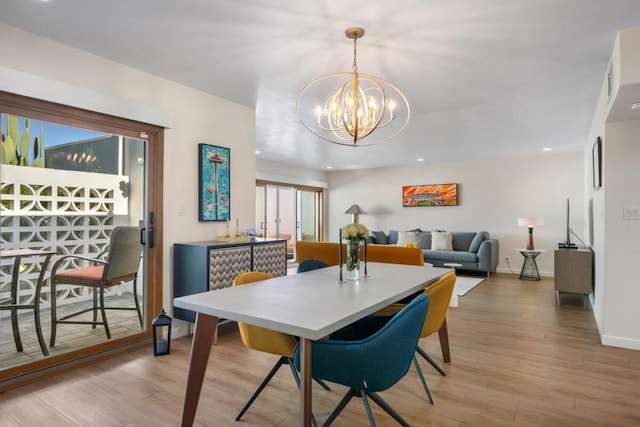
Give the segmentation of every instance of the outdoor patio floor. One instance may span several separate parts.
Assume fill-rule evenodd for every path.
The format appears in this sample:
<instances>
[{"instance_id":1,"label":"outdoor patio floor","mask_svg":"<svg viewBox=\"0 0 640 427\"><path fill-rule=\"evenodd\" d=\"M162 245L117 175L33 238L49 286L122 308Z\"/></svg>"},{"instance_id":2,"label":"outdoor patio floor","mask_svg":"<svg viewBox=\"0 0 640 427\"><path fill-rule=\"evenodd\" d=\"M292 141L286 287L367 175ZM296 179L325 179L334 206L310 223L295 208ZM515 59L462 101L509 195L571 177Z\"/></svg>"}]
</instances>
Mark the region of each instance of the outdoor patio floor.
<instances>
[{"instance_id":1,"label":"outdoor patio floor","mask_svg":"<svg viewBox=\"0 0 640 427\"><path fill-rule=\"evenodd\" d=\"M19 329L23 348L22 352L16 351L9 312L5 311L0 319L0 369L16 366L34 361L44 357L37 340L33 310L20 310L18 318ZM91 325L73 324L58 324L55 347L49 347L51 328L51 316L49 307L44 305L40 307L43 336L51 355L56 355L99 343L107 340L103 326L97 326L94 330ZM140 332L141 330L136 311L132 310L107 310L107 319L112 339ZM135 307L131 293L123 293L122 295L105 297L105 306ZM58 307L58 317L63 316L68 313L90 307L92 301L84 301ZM88 311L74 320L91 320L93 315Z\"/></svg>"}]
</instances>

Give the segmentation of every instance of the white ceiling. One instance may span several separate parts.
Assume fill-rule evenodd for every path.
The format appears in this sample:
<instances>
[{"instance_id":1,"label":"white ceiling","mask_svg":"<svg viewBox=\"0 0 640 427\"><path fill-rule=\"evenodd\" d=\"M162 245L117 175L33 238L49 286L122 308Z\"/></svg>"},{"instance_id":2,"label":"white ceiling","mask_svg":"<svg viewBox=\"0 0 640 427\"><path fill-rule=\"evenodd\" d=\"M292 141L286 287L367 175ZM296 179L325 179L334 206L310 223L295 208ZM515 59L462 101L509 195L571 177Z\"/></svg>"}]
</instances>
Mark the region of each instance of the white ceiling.
<instances>
[{"instance_id":1,"label":"white ceiling","mask_svg":"<svg viewBox=\"0 0 640 427\"><path fill-rule=\"evenodd\" d=\"M618 29L640 25L640 0L393 0L120 0L98 1L76 0L0 0L0 21L250 107L256 110L256 148L262 158L310 168L339 170L409 164L421 156L427 163L542 154L544 146L556 153L582 151ZM350 26L364 26L366 34L358 43L359 72L379 76L397 85L408 98L413 115L405 131L391 141L376 146L353 149L324 142L306 131L295 116L295 96L306 83L323 74L351 70L352 44L343 31Z\"/></svg>"}]
</instances>

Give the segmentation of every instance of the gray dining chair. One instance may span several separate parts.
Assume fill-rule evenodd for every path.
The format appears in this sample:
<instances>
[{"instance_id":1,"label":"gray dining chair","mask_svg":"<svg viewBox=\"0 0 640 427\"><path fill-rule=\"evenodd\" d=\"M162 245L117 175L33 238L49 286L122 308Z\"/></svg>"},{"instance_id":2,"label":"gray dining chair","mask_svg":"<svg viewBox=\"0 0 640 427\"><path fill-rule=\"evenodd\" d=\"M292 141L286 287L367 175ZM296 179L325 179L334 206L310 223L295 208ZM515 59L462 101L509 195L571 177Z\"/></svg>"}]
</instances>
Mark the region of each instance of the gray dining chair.
<instances>
[{"instance_id":1,"label":"gray dining chair","mask_svg":"<svg viewBox=\"0 0 640 427\"><path fill-rule=\"evenodd\" d=\"M137 291L138 271L141 259L142 245L140 239L140 228L130 226L118 226L113 229L108 249L95 258L73 255L61 256L52 267L51 276L51 332L50 347L55 345L57 328L58 324L88 324L95 328L98 324L104 327L107 339L111 339L111 335L107 319L106 310L136 310L140 326L144 326ZM57 290L60 285L67 285L93 288L93 302L92 306L58 318L57 297ZM135 307L105 306L105 293L106 289L129 281L133 281L133 294ZM70 263L82 260L91 263L89 267L59 271ZM93 312L93 320L78 320L74 318L88 312Z\"/></svg>"}]
</instances>

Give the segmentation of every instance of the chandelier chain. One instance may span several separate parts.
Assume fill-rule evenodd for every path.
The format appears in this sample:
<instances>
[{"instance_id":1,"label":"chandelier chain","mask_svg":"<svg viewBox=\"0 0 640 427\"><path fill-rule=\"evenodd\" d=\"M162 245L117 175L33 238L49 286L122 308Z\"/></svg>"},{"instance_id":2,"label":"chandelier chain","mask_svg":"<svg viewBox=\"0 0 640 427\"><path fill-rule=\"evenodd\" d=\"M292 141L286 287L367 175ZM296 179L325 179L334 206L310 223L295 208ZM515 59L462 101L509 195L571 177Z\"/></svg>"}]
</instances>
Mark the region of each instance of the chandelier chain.
<instances>
[{"instance_id":1,"label":"chandelier chain","mask_svg":"<svg viewBox=\"0 0 640 427\"><path fill-rule=\"evenodd\" d=\"M357 37L354 37L353 40L354 40L353 55L353 61L352 68L355 73L359 72L358 71L357 62Z\"/></svg>"}]
</instances>

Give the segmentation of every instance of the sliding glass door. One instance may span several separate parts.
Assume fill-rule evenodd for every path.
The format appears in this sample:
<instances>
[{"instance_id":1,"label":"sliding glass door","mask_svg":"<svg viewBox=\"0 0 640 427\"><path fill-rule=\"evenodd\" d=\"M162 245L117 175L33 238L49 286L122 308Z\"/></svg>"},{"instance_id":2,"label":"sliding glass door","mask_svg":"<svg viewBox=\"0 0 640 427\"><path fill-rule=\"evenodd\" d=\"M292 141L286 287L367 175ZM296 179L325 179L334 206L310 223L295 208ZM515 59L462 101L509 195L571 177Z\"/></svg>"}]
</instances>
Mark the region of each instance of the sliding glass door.
<instances>
[{"instance_id":1,"label":"sliding glass door","mask_svg":"<svg viewBox=\"0 0 640 427\"><path fill-rule=\"evenodd\" d=\"M161 284L155 283L153 271L159 265L154 243L158 217L155 213L157 188L154 181L158 133L130 130L117 118L113 124L93 124L89 113L86 123L76 115L70 121L63 115L42 113L42 108L18 108L21 98L12 98L4 104L0 95L0 129L2 136L0 210L0 380L5 379L149 337L151 319L157 311L157 299L161 294ZM53 289L51 285L51 268L59 259L58 273L94 266L90 259L100 259L109 248L111 235L117 226L139 227L140 259L136 286L129 280L108 288L104 298L106 307L127 307L127 310L106 310L111 338L107 337L106 327L83 324L53 324L52 302L55 298L56 320L94 305L94 293L90 286L62 284ZM82 322L92 320L90 311L70 320ZM32 101L23 101L29 106Z\"/></svg>"},{"instance_id":2,"label":"sliding glass door","mask_svg":"<svg viewBox=\"0 0 640 427\"><path fill-rule=\"evenodd\" d=\"M313 241L318 241L320 233L320 222L319 211L321 191L303 190L297 190L296 204L297 220L298 226L297 231L296 240Z\"/></svg>"},{"instance_id":3,"label":"sliding glass door","mask_svg":"<svg viewBox=\"0 0 640 427\"><path fill-rule=\"evenodd\" d=\"M258 182L256 188L256 228L260 236L284 238L288 240L288 261L295 261L295 243L299 240L317 241L320 235L321 218L320 202L322 193L322 189L294 186L274 183Z\"/></svg>"}]
</instances>

